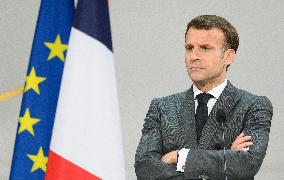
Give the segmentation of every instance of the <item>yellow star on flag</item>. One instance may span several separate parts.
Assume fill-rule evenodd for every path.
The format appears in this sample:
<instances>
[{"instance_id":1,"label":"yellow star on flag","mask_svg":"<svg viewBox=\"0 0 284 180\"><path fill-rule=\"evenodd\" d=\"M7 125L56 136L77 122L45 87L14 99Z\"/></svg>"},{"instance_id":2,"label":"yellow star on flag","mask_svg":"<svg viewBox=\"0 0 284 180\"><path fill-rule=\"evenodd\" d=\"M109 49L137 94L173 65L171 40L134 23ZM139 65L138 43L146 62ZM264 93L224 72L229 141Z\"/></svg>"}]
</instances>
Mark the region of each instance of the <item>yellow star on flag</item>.
<instances>
[{"instance_id":1,"label":"yellow star on flag","mask_svg":"<svg viewBox=\"0 0 284 180\"><path fill-rule=\"evenodd\" d=\"M25 92L31 89L35 91L38 94L40 94L40 91L38 85L43 82L43 81L47 79L45 77L41 77L36 75L36 71L34 67L32 67L32 69L30 73L26 78L26 83L24 92Z\"/></svg>"},{"instance_id":2,"label":"yellow star on flag","mask_svg":"<svg viewBox=\"0 0 284 180\"><path fill-rule=\"evenodd\" d=\"M45 172L46 172L46 167L48 159L44 154L42 147L41 146L37 154L37 155L28 154L26 155L30 158L29 159L33 161L33 165L31 171L32 172L37 171L35 170L40 169Z\"/></svg>"},{"instance_id":3,"label":"yellow star on flag","mask_svg":"<svg viewBox=\"0 0 284 180\"><path fill-rule=\"evenodd\" d=\"M66 44L62 44L61 39L59 33L56 37L56 39L53 43L51 42L44 42L45 46L47 46L50 50L49 57L48 55L48 60L50 60L55 57L57 57L64 62L65 58L64 55L64 51L66 51L68 47Z\"/></svg>"},{"instance_id":4,"label":"yellow star on flag","mask_svg":"<svg viewBox=\"0 0 284 180\"><path fill-rule=\"evenodd\" d=\"M30 114L29 108L27 108L24 114L24 116L20 117L19 120L20 126L18 131L18 135L19 134L24 131L26 130L31 134L34 136L34 134L33 125L37 124L40 120L41 119L33 118L31 117Z\"/></svg>"}]
</instances>

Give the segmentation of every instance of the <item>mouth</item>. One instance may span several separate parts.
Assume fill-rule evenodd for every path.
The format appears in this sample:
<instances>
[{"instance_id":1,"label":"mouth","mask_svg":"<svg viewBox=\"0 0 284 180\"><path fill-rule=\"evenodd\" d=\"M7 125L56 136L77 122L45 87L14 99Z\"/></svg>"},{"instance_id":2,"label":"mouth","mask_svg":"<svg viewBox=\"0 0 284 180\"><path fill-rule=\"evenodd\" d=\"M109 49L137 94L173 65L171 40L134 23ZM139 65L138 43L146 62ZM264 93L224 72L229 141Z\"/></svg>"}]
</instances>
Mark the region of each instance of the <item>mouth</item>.
<instances>
[{"instance_id":1,"label":"mouth","mask_svg":"<svg viewBox=\"0 0 284 180\"><path fill-rule=\"evenodd\" d=\"M205 69L206 68L196 67L190 67L190 71L200 71Z\"/></svg>"}]
</instances>

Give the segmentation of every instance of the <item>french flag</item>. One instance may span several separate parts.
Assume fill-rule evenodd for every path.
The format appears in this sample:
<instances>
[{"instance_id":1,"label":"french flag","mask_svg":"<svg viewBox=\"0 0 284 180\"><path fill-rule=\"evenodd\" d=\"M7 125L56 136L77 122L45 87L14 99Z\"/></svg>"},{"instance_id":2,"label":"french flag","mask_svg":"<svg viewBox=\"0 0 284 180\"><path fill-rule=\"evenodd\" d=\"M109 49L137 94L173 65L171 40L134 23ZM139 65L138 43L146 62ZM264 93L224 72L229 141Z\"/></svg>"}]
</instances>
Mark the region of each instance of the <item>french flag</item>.
<instances>
[{"instance_id":1,"label":"french flag","mask_svg":"<svg viewBox=\"0 0 284 180\"><path fill-rule=\"evenodd\" d=\"M112 44L107 0L79 0L77 6L75 13L73 26L71 32L67 56L63 73L52 136L45 179L50 180L88 179L98 180L102 179L111 180L121 180L125 179L123 151L120 124L117 91L114 64L114 58L112 50Z\"/></svg>"}]
</instances>

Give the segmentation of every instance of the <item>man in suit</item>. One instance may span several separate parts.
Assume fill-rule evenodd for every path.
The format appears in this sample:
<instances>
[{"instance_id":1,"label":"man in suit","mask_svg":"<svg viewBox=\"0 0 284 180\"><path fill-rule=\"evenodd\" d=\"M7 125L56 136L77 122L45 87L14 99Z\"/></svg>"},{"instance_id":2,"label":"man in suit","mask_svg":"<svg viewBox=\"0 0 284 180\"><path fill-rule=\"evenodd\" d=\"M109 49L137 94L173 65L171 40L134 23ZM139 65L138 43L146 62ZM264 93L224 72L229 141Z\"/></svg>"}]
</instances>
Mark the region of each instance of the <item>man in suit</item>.
<instances>
[{"instance_id":1,"label":"man in suit","mask_svg":"<svg viewBox=\"0 0 284 180\"><path fill-rule=\"evenodd\" d=\"M233 62L239 43L237 31L226 19L213 15L202 15L193 19L188 23L185 35L185 61L188 74L193 83L192 87L187 91L152 100L149 110L146 116L142 131L142 136L135 155L135 169L138 180L172 179L201 179L220 180L224 179L243 180L252 180L259 169L265 156L268 144L272 113L272 106L268 98L254 95L233 86L226 78L229 65ZM219 120L224 121L222 130ZM221 118L216 114L221 113Z\"/></svg>"}]
</instances>

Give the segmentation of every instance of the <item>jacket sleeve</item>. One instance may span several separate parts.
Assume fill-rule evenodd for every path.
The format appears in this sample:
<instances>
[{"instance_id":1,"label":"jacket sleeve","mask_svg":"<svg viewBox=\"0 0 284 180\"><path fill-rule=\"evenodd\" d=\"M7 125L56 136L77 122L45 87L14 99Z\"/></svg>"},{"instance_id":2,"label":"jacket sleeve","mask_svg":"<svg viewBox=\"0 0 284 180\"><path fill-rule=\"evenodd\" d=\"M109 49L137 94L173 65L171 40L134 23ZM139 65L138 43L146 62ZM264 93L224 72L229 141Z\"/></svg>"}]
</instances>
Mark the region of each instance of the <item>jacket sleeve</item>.
<instances>
[{"instance_id":1,"label":"jacket sleeve","mask_svg":"<svg viewBox=\"0 0 284 180\"><path fill-rule=\"evenodd\" d=\"M226 150L225 155L226 162L227 166L226 174L229 179L245 179L250 177L254 177L259 170L265 156L268 144L269 136L270 129L273 110L271 103L266 97L256 97L251 105L245 113L244 120L244 130L245 134L252 136L253 145L250 146L250 150L246 152L242 151L237 152L230 150ZM201 175L205 175L211 178L216 179L222 179L225 177L224 172L224 162L222 154L224 152L221 150L203 150L197 149L195 150L191 150L188 155L185 167L185 173L184 175L185 179L189 179L198 177Z\"/></svg>"},{"instance_id":2,"label":"jacket sleeve","mask_svg":"<svg viewBox=\"0 0 284 180\"><path fill-rule=\"evenodd\" d=\"M183 174L176 171L176 165L173 164L169 165L160 161L163 154L163 150L161 132L161 125L160 120L161 122L160 116L161 117L160 111L158 107L158 99L154 99L151 103L149 110L146 116L142 131L142 135L136 152L135 159L135 169L136 175L138 180L156 180L173 179L177 180L179 179L183 179Z\"/></svg>"}]
</instances>

